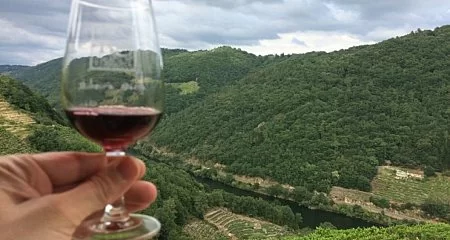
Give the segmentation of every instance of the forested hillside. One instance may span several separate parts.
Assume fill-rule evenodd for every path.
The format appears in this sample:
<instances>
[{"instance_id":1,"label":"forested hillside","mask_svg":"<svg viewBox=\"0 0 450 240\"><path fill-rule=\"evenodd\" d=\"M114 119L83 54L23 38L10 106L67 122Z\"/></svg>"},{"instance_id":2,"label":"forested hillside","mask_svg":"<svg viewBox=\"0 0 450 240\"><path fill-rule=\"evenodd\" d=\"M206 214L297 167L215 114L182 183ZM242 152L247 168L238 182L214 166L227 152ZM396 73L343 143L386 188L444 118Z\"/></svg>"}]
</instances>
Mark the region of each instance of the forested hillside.
<instances>
[{"instance_id":1,"label":"forested hillside","mask_svg":"<svg viewBox=\"0 0 450 240\"><path fill-rule=\"evenodd\" d=\"M422 31L388 40L375 45L358 47L331 53L312 53L294 56L251 73L241 80L217 93L207 96L205 100L186 108L162 122L152 137L152 141L168 150L193 156L204 161L209 160L225 164L228 170L240 174L274 178L280 182L326 192L334 185L370 191L370 181L376 173L376 167L389 160L392 164L418 167L429 166L439 170L446 170L450 163L448 130L449 126L448 90L450 86L450 27L446 26L432 31Z\"/></svg>"},{"instance_id":2,"label":"forested hillside","mask_svg":"<svg viewBox=\"0 0 450 240\"><path fill-rule=\"evenodd\" d=\"M11 72L10 75L16 79L20 80L29 87L37 92L39 92L42 96L46 97L52 106L56 106L56 102L59 102L59 85L61 74L61 64L62 59L60 58L35 66L16 70Z\"/></svg>"},{"instance_id":3,"label":"forested hillside","mask_svg":"<svg viewBox=\"0 0 450 240\"><path fill-rule=\"evenodd\" d=\"M34 119L39 122L42 121L42 122L53 121L62 125L65 121L60 115L55 112L47 102L45 98L34 93L30 89L19 82L9 77L0 75L0 96L10 104L16 109L26 111L31 114Z\"/></svg>"},{"instance_id":4,"label":"forested hillside","mask_svg":"<svg viewBox=\"0 0 450 240\"><path fill-rule=\"evenodd\" d=\"M272 59L264 58L258 58L254 55L228 47L222 47L209 51L203 51L189 52L185 50L177 49L172 50L168 49L163 49L164 64L163 79L168 83L166 89L166 109L165 114L169 115L185 108L191 104L201 101L208 94L214 92L224 86L230 85L243 77L250 71L256 67L265 63L274 61ZM60 110L60 83L62 59L57 59L32 67L16 68L12 69L8 66L0 66L0 73L3 71L20 80L28 86L45 96L52 106ZM191 91L187 94L183 94L183 83L194 84L198 89Z\"/></svg>"},{"instance_id":5,"label":"forested hillside","mask_svg":"<svg viewBox=\"0 0 450 240\"><path fill-rule=\"evenodd\" d=\"M184 109L193 104L201 101L209 94L217 91L223 87L232 85L233 83L242 78L262 63L262 59L258 58L254 55L228 47L221 47L208 51L185 52L175 55L166 54L164 61L163 79L167 82L169 87L166 90L166 114L169 115ZM199 86L199 90L192 94L182 94L182 90L171 87L175 83L185 83L190 82Z\"/></svg>"},{"instance_id":6,"label":"forested hillside","mask_svg":"<svg viewBox=\"0 0 450 240\"><path fill-rule=\"evenodd\" d=\"M45 98L34 93L30 89L19 82L7 76L0 75L0 138L2 145L0 148L0 154L10 154L22 152L59 151L67 150L82 151L98 151L101 149L82 137L74 130L67 126L64 118L51 108Z\"/></svg>"},{"instance_id":7,"label":"forested hillside","mask_svg":"<svg viewBox=\"0 0 450 240\"><path fill-rule=\"evenodd\" d=\"M20 71L24 71L25 69L29 68L29 66L17 65L0 65L0 73L5 74L7 75L16 73Z\"/></svg>"},{"instance_id":8,"label":"forested hillside","mask_svg":"<svg viewBox=\"0 0 450 240\"><path fill-rule=\"evenodd\" d=\"M166 94L166 115L171 117L161 122L152 139L153 143L168 150L205 160L210 160L227 165L227 171L241 174L273 178L281 182L326 192L334 185L370 191L370 181L376 173L376 167L387 162L412 167L430 167L436 170L445 170L449 167L448 120L448 99L450 39L448 25L432 31L420 31L373 45L352 48L327 54L322 52L285 56L272 56L258 57L239 50L223 47L208 51L164 50L165 68L163 76L167 83ZM48 98L54 107L59 105L59 90L60 58L37 66L20 69L11 73Z\"/></svg>"}]
</instances>

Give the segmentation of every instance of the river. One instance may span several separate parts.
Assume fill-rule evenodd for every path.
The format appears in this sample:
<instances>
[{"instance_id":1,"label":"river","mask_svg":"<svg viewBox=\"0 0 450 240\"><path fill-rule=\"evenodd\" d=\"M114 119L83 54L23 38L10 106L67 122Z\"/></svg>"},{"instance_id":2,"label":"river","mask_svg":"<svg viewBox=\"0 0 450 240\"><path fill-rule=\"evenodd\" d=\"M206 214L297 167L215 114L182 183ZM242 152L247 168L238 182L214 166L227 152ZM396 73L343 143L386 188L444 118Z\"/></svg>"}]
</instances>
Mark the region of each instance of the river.
<instances>
[{"instance_id":1,"label":"river","mask_svg":"<svg viewBox=\"0 0 450 240\"><path fill-rule=\"evenodd\" d=\"M352 218L341 214L320 210L312 209L302 206L295 202L288 200L278 198L254 192L233 187L219 182L204 178L200 177L195 177L197 181L203 184L207 189L211 190L216 189L220 189L233 194L240 196L249 196L263 199L267 201L272 201L277 200L282 204L290 207L294 213L300 213L303 218L303 227L315 228L324 222L329 222L339 229L345 229L361 227L381 226L378 224L369 222L356 218Z\"/></svg>"}]
</instances>

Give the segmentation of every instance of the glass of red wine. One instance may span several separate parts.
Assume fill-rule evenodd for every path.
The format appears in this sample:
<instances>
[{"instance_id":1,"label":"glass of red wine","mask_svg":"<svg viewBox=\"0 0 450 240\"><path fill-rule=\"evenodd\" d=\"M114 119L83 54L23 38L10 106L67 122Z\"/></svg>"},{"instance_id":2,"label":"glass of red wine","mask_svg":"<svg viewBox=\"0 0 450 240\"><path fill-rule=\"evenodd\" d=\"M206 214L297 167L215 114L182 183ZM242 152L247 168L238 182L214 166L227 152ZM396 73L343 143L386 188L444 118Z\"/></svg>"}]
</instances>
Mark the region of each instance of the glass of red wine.
<instances>
[{"instance_id":1,"label":"glass of red wine","mask_svg":"<svg viewBox=\"0 0 450 240\"><path fill-rule=\"evenodd\" d=\"M162 60L151 2L147 0L73 0L68 31L68 38L63 65L62 88L62 103L68 118L75 129L85 137L102 146L110 163L124 156L127 148L150 133L157 123L163 111L164 93L164 86L161 80ZM126 211L123 197L117 201L106 205L103 216L89 218L82 223L73 235L73 239L149 239L157 235L160 229L160 223L154 218L146 215L130 214Z\"/></svg>"}]
</instances>

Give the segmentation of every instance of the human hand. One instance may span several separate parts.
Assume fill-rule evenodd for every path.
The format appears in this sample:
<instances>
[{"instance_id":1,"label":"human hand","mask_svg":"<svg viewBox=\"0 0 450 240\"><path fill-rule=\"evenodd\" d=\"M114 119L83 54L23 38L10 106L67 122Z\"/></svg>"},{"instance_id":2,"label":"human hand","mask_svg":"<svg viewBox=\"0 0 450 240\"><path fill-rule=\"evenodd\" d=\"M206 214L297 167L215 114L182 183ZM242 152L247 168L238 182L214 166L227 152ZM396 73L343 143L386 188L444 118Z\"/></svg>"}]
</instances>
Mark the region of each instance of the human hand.
<instances>
[{"instance_id":1,"label":"human hand","mask_svg":"<svg viewBox=\"0 0 450 240\"><path fill-rule=\"evenodd\" d=\"M0 157L0 240L24 240L33 239L51 240L56 239L61 240L70 239L77 226L87 217L102 209L107 203L111 203L125 195L127 209L132 212L147 208L156 198L157 192L156 187L151 183L139 180L145 173L145 163L133 157L125 157L115 158L121 163L107 161L104 154L94 154L70 152L63 153L51 153L19 155L15 155Z\"/></svg>"}]
</instances>

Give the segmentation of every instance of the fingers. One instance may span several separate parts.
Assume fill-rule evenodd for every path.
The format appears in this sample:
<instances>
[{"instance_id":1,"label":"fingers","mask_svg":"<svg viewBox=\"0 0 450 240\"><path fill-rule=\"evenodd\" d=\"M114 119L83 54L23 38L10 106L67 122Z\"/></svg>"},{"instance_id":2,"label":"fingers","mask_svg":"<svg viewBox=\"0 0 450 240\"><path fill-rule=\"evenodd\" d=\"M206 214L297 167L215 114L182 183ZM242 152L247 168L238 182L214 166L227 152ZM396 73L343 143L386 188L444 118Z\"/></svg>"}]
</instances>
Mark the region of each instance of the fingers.
<instances>
[{"instance_id":1,"label":"fingers","mask_svg":"<svg viewBox=\"0 0 450 240\"><path fill-rule=\"evenodd\" d=\"M82 179L81 181L73 182L63 185L56 185L53 189L53 193L60 193L71 190L72 189L76 187L81 183L84 181ZM137 162L139 170L138 179L140 179L145 175L146 169L145 163L141 160L137 159L135 159ZM90 173L86 173L83 175L90 175L88 174ZM93 175L91 174L90 174L91 177Z\"/></svg>"},{"instance_id":2,"label":"fingers","mask_svg":"<svg viewBox=\"0 0 450 240\"><path fill-rule=\"evenodd\" d=\"M62 186L80 182L85 180L105 167L107 162L104 154L97 154L73 152L57 152L55 153L47 153L31 155L32 159L37 163L48 176L54 187Z\"/></svg>"},{"instance_id":3,"label":"fingers","mask_svg":"<svg viewBox=\"0 0 450 240\"><path fill-rule=\"evenodd\" d=\"M146 208L152 203L156 200L157 194L157 190L155 185L149 182L145 181L136 181L124 195L125 197L126 206L127 210L131 212L135 212ZM55 193L61 193L75 188L79 185L74 184L65 186L55 189Z\"/></svg>"},{"instance_id":4,"label":"fingers","mask_svg":"<svg viewBox=\"0 0 450 240\"><path fill-rule=\"evenodd\" d=\"M128 211L133 212L145 209L152 203L156 200L157 195L157 191L156 186L151 183L144 181L138 181L133 184L129 190L125 193L125 197L126 207Z\"/></svg>"},{"instance_id":5,"label":"fingers","mask_svg":"<svg viewBox=\"0 0 450 240\"><path fill-rule=\"evenodd\" d=\"M139 159L135 159L137 162L139 166L137 167L140 169L138 179L140 179L145 175L146 171L146 167L145 163L141 160Z\"/></svg>"},{"instance_id":6,"label":"fingers","mask_svg":"<svg viewBox=\"0 0 450 240\"><path fill-rule=\"evenodd\" d=\"M71 218L72 222L78 223L88 216L97 211L102 209L106 204L111 203L120 197L132 187L145 169L140 160L130 157L115 157L108 166L108 167L73 189L60 194L59 198L60 206L55 206L62 211L63 211L65 215ZM134 193L133 192L132 197L136 198L138 207L142 207L139 201L148 197ZM133 191L145 189L145 188L150 189L151 187L139 184Z\"/></svg>"}]
</instances>

